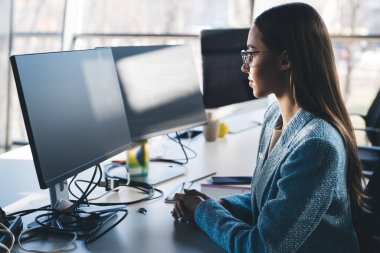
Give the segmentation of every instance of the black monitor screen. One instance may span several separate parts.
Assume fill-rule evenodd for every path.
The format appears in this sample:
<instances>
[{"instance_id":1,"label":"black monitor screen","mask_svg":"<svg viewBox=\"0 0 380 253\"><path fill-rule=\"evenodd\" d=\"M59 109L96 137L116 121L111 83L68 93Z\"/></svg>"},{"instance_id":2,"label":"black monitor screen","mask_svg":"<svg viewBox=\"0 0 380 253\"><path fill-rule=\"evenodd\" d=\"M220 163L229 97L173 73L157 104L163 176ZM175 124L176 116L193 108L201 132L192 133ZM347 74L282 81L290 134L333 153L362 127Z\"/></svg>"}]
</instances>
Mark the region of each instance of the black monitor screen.
<instances>
[{"instance_id":1,"label":"black monitor screen","mask_svg":"<svg viewBox=\"0 0 380 253\"><path fill-rule=\"evenodd\" d=\"M205 114L203 101L194 62L192 51L189 46L136 46L132 47L113 47L112 50L122 90L132 138L135 141L146 139L151 137L197 126L206 123L207 119Z\"/></svg>"},{"instance_id":2,"label":"black monitor screen","mask_svg":"<svg viewBox=\"0 0 380 253\"><path fill-rule=\"evenodd\" d=\"M203 92L205 108L215 108L254 99L253 94L248 82L247 75L241 71L242 61L240 53L242 49L246 49L246 45L249 29L226 29L204 30L201 33L201 48L202 58L203 80Z\"/></svg>"},{"instance_id":3,"label":"black monitor screen","mask_svg":"<svg viewBox=\"0 0 380 253\"><path fill-rule=\"evenodd\" d=\"M54 185L126 149L131 142L124 106L111 49L106 48L102 49L12 56L11 61L28 136L40 185L43 189Z\"/></svg>"}]
</instances>

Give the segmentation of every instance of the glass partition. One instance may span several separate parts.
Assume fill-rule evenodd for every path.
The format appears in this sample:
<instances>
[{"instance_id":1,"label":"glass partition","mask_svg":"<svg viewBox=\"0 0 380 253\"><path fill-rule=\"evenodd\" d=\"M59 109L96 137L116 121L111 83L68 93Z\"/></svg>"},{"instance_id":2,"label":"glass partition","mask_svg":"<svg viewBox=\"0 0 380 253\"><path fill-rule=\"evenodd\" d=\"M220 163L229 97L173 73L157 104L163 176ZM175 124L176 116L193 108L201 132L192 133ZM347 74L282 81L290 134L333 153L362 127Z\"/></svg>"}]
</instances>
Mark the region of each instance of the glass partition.
<instances>
[{"instance_id":1,"label":"glass partition","mask_svg":"<svg viewBox=\"0 0 380 253\"><path fill-rule=\"evenodd\" d=\"M1 19L0 26L0 153L5 151L6 147L7 138L6 136L8 108L7 106L8 98L8 83L9 61L8 59L9 55L10 31L11 19L11 0L0 0L0 15Z\"/></svg>"}]
</instances>

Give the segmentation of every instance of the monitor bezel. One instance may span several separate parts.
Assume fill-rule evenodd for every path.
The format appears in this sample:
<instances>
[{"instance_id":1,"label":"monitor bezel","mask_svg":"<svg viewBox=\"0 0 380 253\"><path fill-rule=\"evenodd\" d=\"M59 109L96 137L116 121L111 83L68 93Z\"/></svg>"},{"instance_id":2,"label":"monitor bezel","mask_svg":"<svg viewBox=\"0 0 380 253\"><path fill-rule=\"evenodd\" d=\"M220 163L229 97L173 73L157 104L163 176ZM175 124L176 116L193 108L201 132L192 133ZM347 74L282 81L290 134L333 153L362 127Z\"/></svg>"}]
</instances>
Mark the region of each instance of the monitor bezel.
<instances>
[{"instance_id":1,"label":"monitor bezel","mask_svg":"<svg viewBox=\"0 0 380 253\"><path fill-rule=\"evenodd\" d=\"M43 169L41 166L40 158L38 153L38 149L35 140L28 110L25 99L23 87L20 76L19 70L17 66L17 58L26 56L48 54L53 54L73 52L89 51L98 50L105 50L109 51L112 56L111 48L103 48L101 49L74 50L68 51L63 51L43 53L30 54L12 55L10 58L11 65L13 70L16 87L19 96L19 100L22 113L24 118L24 122L30 146L32 154L39 185L41 189L46 189L55 185L65 180L98 164L124 151L133 145L132 141L107 153L88 162L76 167L72 169L66 173L58 176L54 178L46 180L43 176ZM126 110L123 108L124 112Z\"/></svg>"},{"instance_id":2,"label":"monitor bezel","mask_svg":"<svg viewBox=\"0 0 380 253\"><path fill-rule=\"evenodd\" d=\"M172 133L177 131L181 131L189 129L200 126L206 125L208 122L207 116L205 111L204 116L205 116L203 121L201 121L174 127L141 135L137 136L132 136L131 134L132 140L132 141L136 143L147 140L147 139L163 135ZM116 67L117 63L114 54L113 48L135 48L151 50L158 49L162 49L174 47L189 47L191 50L191 46L186 44L180 44L178 45L159 45L137 46L127 46L111 47L111 50L114 57L115 65ZM119 82L120 86L122 86L123 85L118 74ZM204 103L203 98L201 99L202 103L204 109L205 108L205 104ZM123 93L122 95L124 100L126 99ZM202 96L201 89L200 91L200 95ZM126 106L125 104L126 102L124 101L124 105ZM123 92L122 88L121 87L122 92ZM200 85L199 88L200 90Z\"/></svg>"}]
</instances>

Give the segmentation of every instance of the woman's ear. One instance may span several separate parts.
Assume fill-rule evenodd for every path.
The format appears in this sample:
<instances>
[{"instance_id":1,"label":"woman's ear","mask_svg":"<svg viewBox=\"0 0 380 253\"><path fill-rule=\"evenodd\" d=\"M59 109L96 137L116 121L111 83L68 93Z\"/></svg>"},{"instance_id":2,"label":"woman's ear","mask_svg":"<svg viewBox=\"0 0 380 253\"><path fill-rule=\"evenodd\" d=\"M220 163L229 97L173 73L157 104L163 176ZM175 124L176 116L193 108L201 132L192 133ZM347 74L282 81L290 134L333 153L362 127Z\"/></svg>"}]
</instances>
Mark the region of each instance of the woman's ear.
<instances>
[{"instance_id":1,"label":"woman's ear","mask_svg":"<svg viewBox=\"0 0 380 253\"><path fill-rule=\"evenodd\" d=\"M291 64L288 56L287 51L284 51L279 55L280 59L280 70L287 70L291 68Z\"/></svg>"}]
</instances>

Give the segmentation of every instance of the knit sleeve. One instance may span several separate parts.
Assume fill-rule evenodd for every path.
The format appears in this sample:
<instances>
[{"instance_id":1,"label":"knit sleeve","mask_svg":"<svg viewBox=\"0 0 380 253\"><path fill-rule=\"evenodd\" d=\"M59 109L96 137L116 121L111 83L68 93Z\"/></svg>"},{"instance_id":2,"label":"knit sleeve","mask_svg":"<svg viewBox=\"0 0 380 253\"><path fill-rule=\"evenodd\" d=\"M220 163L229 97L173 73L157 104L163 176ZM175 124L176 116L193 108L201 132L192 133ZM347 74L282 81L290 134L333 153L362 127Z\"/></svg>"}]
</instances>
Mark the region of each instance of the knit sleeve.
<instances>
[{"instance_id":1,"label":"knit sleeve","mask_svg":"<svg viewBox=\"0 0 380 253\"><path fill-rule=\"evenodd\" d=\"M227 210L230 211L233 216L249 224L252 224L252 220L251 201L251 195L252 194L249 193L245 194L237 194L224 197L221 199L227 202Z\"/></svg>"},{"instance_id":2,"label":"knit sleeve","mask_svg":"<svg viewBox=\"0 0 380 253\"><path fill-rule=\"evenodd\" d=\"M274 199L268 200L260 211L256 225L252 226L235 217L218 203L212 200L203 201L195 210L195 223L217 243L226 250L230 252L296 252L316 228L329 207L333 197L336 181L338 166L344 166L344 151L339 150L332 144L320 139L315 138L306 140L292 151L280 168L281 177L277 182L278 194Z\"/></svg>"}]
</instances>

